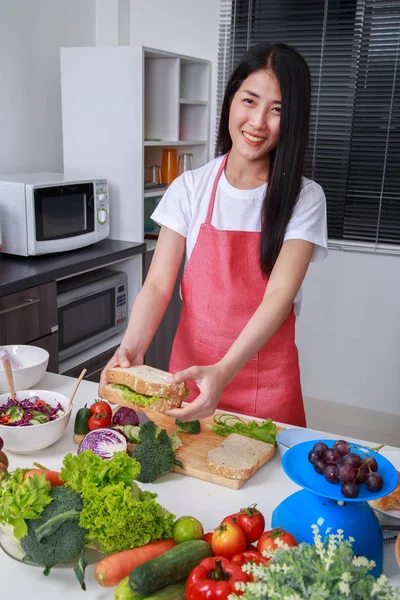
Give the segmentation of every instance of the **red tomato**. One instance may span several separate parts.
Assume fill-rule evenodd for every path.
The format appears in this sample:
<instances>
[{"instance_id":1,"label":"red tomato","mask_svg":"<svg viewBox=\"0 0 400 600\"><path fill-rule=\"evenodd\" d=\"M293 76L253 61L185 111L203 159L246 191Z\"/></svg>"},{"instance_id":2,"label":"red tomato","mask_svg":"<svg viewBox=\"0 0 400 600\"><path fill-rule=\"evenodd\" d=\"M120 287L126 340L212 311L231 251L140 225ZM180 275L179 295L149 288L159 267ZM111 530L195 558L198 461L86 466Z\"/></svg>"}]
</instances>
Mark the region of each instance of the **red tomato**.
<instances>
[{"instance_id":1,"label":"red tomato","mask_svg":"<svg viewBox=\"0 0 400 600\"><path fill-rule=\"evenodd\" d=\"M246 548L247 543L245 535L238 525L228 522L220 524L214 531L212 536L211 545L213 551L216 556L221 556L229 559L235 555L243 552Z\"/></svg>"},{"instance_id":2,"label":"red tomato","mask_svg":"<svg viewBox=\"0 0 400 600\"><path fill-rule=\"evenodd\" d=\"M111 423L111 418L108 416L97 415L93 415L89 418L88 423L88 427L90 431L101 428L106 428L110 427Z\"/></svg>"},{"instance_id":3,"label":"red tomato","mask_svg":"<svg viewBox=\"0 0 400 600\"><path fill-rule=\"evenodd\" d=\"M237 523L244 532L246 536L247 542L252 543L259 539L264 530L265 525L265 521L264 517L258 509L256 509L256 505L254 505L241 510L238 515L237 519Z\"/></svg>"},{"instance_id":4,"label":"red tomato","mask_svg":"<svg viewBox=\"0 0 400 600\"><path fill-rule=\"evenodd\" d=\"M240 513L235 513L225 517L222 522L223 523L234 523L235 525L239 524L237 522L238 514Z\"/></svg>"},{"instance_id":5,"label":"red tomato","mask_svg":"<svg viewBox=\"0 0 400 600\"><path fill-rule=\"evenodd\" d=\"M90 413L93 415L106 415L110 417L111 420L112 414L112 409L110 405L106 402L101 400L96 402L90 406Z\"/></svg>"},{"instance_id":6,"label":"red tomato","mask_svg":"<svg viewBox=\"0 0 400 600\"><path fill-rule=\"evenodd\" d=\"M36 406L49 407L50 409L50 405L48 403L41 399L39 399L33 404Z\"/></svg>"},{"instance_id":7,"label":"red tomato","mask_svg":"<svg viewBox=\"0 0 400 600\"><path fill-rule=\"evenodd\" d=\"M257 550L261 553L264 551L268 551L276 549L280 547L276 544L276 540L279 539L288 546L298 546L297 542L293 536L290 533L286 532L280 528L277 528L264 532L259 539L257 546Z\"/></svg>"},{"instance_id":8,"label":"red tomato","mask_svg":"<svg viewBox=\"0 0 400 600\"><path fill-rule=\"evenodd\" d=\"M211 545L212 538L213 532L208 532L203 535L203 540L207 542L207 543Z\"/></svg>"},{"instance_id":9,"label":"red tomato","mask_svg":"<svg viewBox=\"0 0 400 600\"><path fill-rule=\"evenodd\" d=\"M240 566L249 562L254 562L258 565L261 564L268 565L269 559L261 555L261 553L256 550L247 550L242 553L236 555L232 557L231 562Z\"/></svg>"}]
</instances>

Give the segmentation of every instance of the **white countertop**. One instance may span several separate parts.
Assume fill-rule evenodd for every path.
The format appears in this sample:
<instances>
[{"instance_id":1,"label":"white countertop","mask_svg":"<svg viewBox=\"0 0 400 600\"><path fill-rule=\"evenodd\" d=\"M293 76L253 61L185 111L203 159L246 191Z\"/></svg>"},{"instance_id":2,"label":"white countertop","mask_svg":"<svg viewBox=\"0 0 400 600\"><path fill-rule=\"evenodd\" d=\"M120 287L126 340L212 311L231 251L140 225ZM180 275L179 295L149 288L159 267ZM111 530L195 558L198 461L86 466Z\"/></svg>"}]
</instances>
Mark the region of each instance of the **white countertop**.
<instances>
[{"instance_id":1,"label":"white countertop","mask_svg":"<svg viewBox=\"0 0 400 600\"><path fill-rule=\"evenodd\" d=\"M263 513L269 526L272 512L277 505L289 495L299 489L283 472L279 453L263 467L239 490L234 490L185 476L173 473L161 478L154 484L139 484L143 488L158 493L158 502L177 516L192 515L201 521L206 531L213 530L226 515L237 511L241 508L255 503ZM95 582L93 574L94 566L88 566L86 576L87 592L81 591L72 569L55 568L47 578L43 574L43 568L24 565L10 558L0 550L1 600L51 600L58 599L113 600L113 588L102 588ZM49 468L60 469L63 457L69 452L75 452L77 447L72 440L75 412L87 403L89 406L97 397L97 384L83 381L78 389L74 402L73 413L68 427L62 438L54 445L33 455L16 455L6 451L10 462L10 470L20 467L30 467L34 460ZM47 373L36 389L46 389L70 395L74 388L76 380L69 377ZM397 566L394 555L394 543L385 544L384 571L393 585L400 586L400 570ZM337 439L340 435L323 434L324 437ZM387 448L398 452L400 465L400 449Z\"/></svg>"}]
</instances>

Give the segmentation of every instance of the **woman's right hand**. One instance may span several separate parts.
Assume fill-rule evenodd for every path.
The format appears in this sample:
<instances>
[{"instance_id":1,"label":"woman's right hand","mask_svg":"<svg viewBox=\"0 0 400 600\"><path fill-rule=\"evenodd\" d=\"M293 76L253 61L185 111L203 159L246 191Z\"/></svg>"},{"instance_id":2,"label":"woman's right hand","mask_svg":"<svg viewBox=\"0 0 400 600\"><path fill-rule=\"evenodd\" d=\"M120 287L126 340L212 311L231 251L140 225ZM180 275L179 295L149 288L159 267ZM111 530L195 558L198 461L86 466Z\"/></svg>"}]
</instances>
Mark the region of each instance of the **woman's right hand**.
<instances>
[{"instance_id":1,"label":"woman's right hand","mask_svg":"<svg viewBox=\"0 0 400 600\"><path fill-rule=\"evenodd\" d=\"M131 345L121 345L116 351L104 368L101 375L98 391L99 396L101 396L101 391L103 387L107 384L106 373L106 369L116 367L118 366L126 368L132 366L138 365L142 365L144 360L143 355L138 353L135 347Z\"/></svg>"}]
</instances>

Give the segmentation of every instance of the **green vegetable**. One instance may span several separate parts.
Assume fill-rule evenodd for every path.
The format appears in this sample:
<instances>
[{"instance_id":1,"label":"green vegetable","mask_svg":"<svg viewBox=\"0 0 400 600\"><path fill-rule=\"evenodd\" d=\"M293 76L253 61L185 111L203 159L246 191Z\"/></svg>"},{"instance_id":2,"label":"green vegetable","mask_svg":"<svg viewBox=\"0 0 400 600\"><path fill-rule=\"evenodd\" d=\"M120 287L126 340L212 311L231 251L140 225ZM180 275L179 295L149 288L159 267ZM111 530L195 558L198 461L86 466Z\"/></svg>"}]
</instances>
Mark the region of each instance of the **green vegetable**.
<instances>
[{"instance_id":1,"label":"green vegetable","mask_svg":"<svg viewBox=\"0 0 400 600\"><path fill-rule=\"evenodd\" d=\"M132 481L137 478L140 470L140 466L138 462L134 460L125 452L116 452L111 460L104 460L90 450L87 450L78 455L68 454L64 457L60 477L65 483L79 493L83 493L92 484L95 486L105 486L110 483L114 484L121 482L126 486L130 486Z\"/></svg>"},{"instance_id":2,"label":"green vegetable","mask_svg":"<svg viewBox=\"0 0 400 600\"><path fill-rule=\"evenodd\" d=\"M77 510L73 509L75 510L66 511L58 514L54 516L41 525L36 527L35 534L38 541L42 541L43 538L47 538L60 528L61 525L67 521L72 520L79 521L80 513L81 509Z\"/></svg>"},{"instance_id":3,"label":"green vegetable","mask_svg":"<svg viewBox=\"0 0 400 600\"><path fill-rule=\"evenodd\" d=\"M87 530L86 542L97 546L106 553L113 553L147 544L147 543L171 537L175 516L160 506L155 500L157 494L141 490L133 479L139 475L140 464L125 453L116 453L111 460L103 460L91 451L85 451L76 456L69 454L64 459L61 475L66 484L74 489L82 495L84 505L80 517L79 525Z\"/></svg>"},{"instance_id":4,"label":"green vegetable","mask_svg":"<svg viewBox=\"0 0 400 600\"><path fill-rule=\"evenodd\" d=\"M21 420L24 416L24 411L20 408L16 406L12 406L5 411L5 415L10 415L10 420L9 418L8 423L13 423Z\"/></svg>"},{"instance_id":5,"label":"green vegetable","mask_svg":"<svg viewBox=\"0 0 400 600\"><path fill-rule=\"evenodd\" d=\"M5 473L0 483L0 523L11 525L14 529L14 535L18 540L27 534L28 530L25 519L36 519L41 516L46 506L52 502L52 498L50 494L51 486L43 474L38 474L28 478L23 479L25 472L29 469L17 469L12 473Z\"/></svg>"},{"instance_id":6,"label":"green vegetable","mask_svg":"<svg viewBox=\"0 0 400 600\"><path fill-rule=\"evenodd\" d=\"M341 530L322 540L317 526L313 524L314 544L302 543L298 546L287 548L283 547L271 552L271 560L267 566L248 563L242 567L243 571L254 574L254 582L245 583L240 587L244 594L239 596L231 595L231 600L270 600L280 598L296 599L305 598L313 599L358 600L374 599L379 600L388 600L399 598L398 591L391 587L386 576L382 575L376 580L369 572L375 565L365 557L353 555L351 540L345 540Z\"/></svg>"},{"instance_id":7,"label":"green vegetable","mask_svg":"<svg viewBox=\"0 0 400 600\"><path fill-rule=\"evenodd\" d=\"M78 435L86 435L89 431L88 422L91 415L89 408L85 405L86 406L78 410L75 420L74 429L74 433Z\"/></svg>"},{"instance_id":8,"label":"green vegetable","mask_svg":"<svg viewBox=\"0 0 400 600\"><path fill-rule=\"evenodd\" d=\"M122 392L123 397L125 401L135 403L143 406L147 406L155 401L161 398L157 396L151 396L139 394L135 392L130 388L122 384L111 384L114 389L117 389Z\"/></svg>"},{"instance_id":9,"label":"green vegetable","mask_svg":"<svg viewBox=\"0 0 400 600\"><path fill-rule=\"evenodd\" d=\"M127 438L129 443L137 443L139 442L139 438L140 426L128 425L113 425L112 428L121 431Z\"/></svg>"},{"instance_id":10,"label":"green vegetable","mask_svg":"<svg viewBox=\"0 0 400 600\"><path fill-rule=\"evenodd\" d=\"M144 483L149 483L154 481L160 476L173 470L174 465L176 464L175 453L172 446L172 441L165 429L157 430L157 426L151 421L147 421L141 426L139 434L139 445L133 450L132 457L136 459L140 464L141 468L137 480Z\"/></svg>"},{"instance_id":11,"label":"green vegetable","mask_svg":"<svg viewBox=\"0 0 400 600\"><path fill-rule=\"evenodd\" d=\"M228 425L225 420L225 424L214 422L210 427L212 431L222 436L227 436L232 433L236 433L275 445L277 432L275 423L270 419L268 419L259 423L255 421L251 421L247 423L240 422L236 422L232 425Z\"/></svg>"},{"instance_id":12,"label":"green vegetable","mask_svg":"<svg viewBox=\"0 0 400 600\"><path fill-rule=\"evenodd\" d=\"M21 539L21 546L26 554L26 559L38 565L46 567L46 575L53 565L69 561L78 557L84 546L86 531L80 526L77 517L72 520L68 517L63 520L63 515L70 515L71 511L81 512L83 505L80 495L64 485L50 489L51 502L44 510L40 518L36 519L27 519L28 534ZM46 533L45 526L50 522L58 516L57 528L53 531L51 525ZM41 534L37 535L39 530Z\"/></svg>"},{"instance_id":13,"label":"green vegetable","mask_svg":"<svg viewBox=\"0 0 400 600\"><path fill-rule=\"evenodd\" d=\"M85 575L85 571L88 564L87 557L86 559L85 547L83 547L80 556L78 563L78 565L74 568L74 572L80 585L82 590L86 592Z\"/></svg>"},{"instance_id":14,"label":"green vegetable","mask_svg":"<svg viewBox=\"0 0 400 600\"><path fill-rule=\"evenodd\" d=\"M175 424L177 425L179 433L180 432L184 432L192 434L196 434L200 433L200 421L198 420L187 422L183 422L178 419L175 419Z\"/></svg>"},{"instance_id":15,"label":"green vegetable","mask_svg":"<svg viewBox=\"0 0 400 600\"><path fill-rule=\"evenodd\" d=\"M147 600L148 596L168 586L184 581L192 570L195 567L204 559L212 556L212 550L210 545L206 542L202 540L191 540L177 545L161 555L142 564L134 569L129 577L129 584L132 591L136 593L145 595Z\"/></svg>"},{"instance_id":16,"label":"green vegetable","mask_svg":"<svg viewBox=\"0 0 400 600\"><path fill-rule=\"evenodd\" d=\"M129 583L129 576L126 576L117 586L114 591L114 600L143 600L145 597L142 595L135 594L130 588Z\"/></svg>"}]
</instances>

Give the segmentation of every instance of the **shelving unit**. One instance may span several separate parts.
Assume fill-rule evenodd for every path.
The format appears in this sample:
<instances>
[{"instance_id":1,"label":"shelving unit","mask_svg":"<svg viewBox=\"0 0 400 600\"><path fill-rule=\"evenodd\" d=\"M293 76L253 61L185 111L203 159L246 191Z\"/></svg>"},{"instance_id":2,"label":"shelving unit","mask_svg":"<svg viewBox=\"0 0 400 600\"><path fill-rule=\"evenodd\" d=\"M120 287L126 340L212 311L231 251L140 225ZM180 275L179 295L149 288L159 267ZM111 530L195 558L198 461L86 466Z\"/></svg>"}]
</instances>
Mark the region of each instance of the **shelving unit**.
<instances>
[{"instance_id":1,"label":"shelving unit","mask_svg":"<svg viewBox=\"0 0 400 600\"><path fill-rule=\"evenodd\" d=\"M149 190L144 188L144 166L161 165L163 148L175 147L178 153L189 153L193 154L194 169L203 165L210 159L209 150L210 79L211 66L209 61L140 46L61 48L61 61L64 169L67 175L85 177L102 177L108 179L110 192L110 236L114 239L140 242L144 240L145 203L153 199L157 203L164 192L160 189Z\"/></svg>"}]
</instances>

